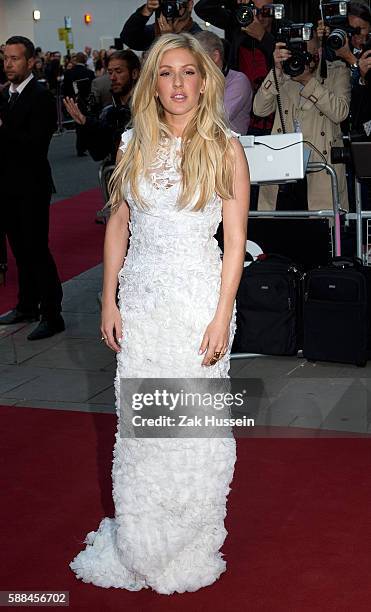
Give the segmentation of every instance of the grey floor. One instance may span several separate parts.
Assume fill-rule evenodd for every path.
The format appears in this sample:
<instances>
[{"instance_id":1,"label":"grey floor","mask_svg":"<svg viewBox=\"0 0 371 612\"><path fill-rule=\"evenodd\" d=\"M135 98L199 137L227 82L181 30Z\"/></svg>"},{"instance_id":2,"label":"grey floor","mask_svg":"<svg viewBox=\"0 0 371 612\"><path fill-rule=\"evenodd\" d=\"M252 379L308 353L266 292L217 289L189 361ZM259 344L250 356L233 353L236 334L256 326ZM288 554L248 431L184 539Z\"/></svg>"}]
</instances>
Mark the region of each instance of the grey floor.
<instances>
[{"instance_id":1,"label":"grey floor","mask_svg":"<svg viewBox=\"0 0 371 612\"><path fill-rule=\"evenodd\" d=\"M113 380L115 368L115 355L100 342L98 292L101 287L102 269L100 265L64 283L63 315L66 322L66 331L44 341L28 342L26 337L35 324L0 327L0 404L6 405L107 413L114 413ZM304 428L364 434L371 431L371 363L365 368L332 364L313 364L296 357L288 358L256 357L231 361L231 378L246 379L238 382L251 391L250 415L254 417L256 425L274 425L278 427ZM97 165L87 157L77 158L74 151L74 135L69 133L53 138L50 157L57 188L56 201L97 186Z\"/></svg>"}]
</instances>

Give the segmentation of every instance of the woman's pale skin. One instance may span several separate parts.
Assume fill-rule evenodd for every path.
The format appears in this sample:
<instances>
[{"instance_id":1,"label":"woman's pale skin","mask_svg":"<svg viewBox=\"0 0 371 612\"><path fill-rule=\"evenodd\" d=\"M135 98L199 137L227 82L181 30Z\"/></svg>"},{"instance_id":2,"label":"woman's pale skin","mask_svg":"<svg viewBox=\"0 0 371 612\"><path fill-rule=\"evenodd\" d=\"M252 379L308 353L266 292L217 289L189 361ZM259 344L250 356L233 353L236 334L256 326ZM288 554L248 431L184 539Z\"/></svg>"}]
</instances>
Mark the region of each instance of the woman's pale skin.
<instances>
[{"instance_id":1,"label":"woman's pale skin","mask_svg":"<svg viewBox=\"0 0 371 612\"><path fill-rule=\"evenodd\" d=\"M243 149L238 140L232 138L235 158L234 198L223 202L224 252L222 268L220 296L214 317L205 330L198 354L205 354L201 365L213 367L210 363L215 353L225 354L228 347L230 321L232 316L235 298L242 273L245 254L247 221L249 204L250 183L248 167ZM199 96L204 94L205 85L193 54L187 49L168 50L162 56L158 77L156 93L164 109L165 120L175 137L181 137L187 124L198 108ZM127 250L129 234L129 207L124 200L116 213L111 216L107 224L104 248L104 275L102 301L102 316L101 331L107 345L116 352L120 352L123 333L121 316L115 300L117 285L117 277ZM119 150L118 159L123 154Z\"/></svg>"}]
</instances>

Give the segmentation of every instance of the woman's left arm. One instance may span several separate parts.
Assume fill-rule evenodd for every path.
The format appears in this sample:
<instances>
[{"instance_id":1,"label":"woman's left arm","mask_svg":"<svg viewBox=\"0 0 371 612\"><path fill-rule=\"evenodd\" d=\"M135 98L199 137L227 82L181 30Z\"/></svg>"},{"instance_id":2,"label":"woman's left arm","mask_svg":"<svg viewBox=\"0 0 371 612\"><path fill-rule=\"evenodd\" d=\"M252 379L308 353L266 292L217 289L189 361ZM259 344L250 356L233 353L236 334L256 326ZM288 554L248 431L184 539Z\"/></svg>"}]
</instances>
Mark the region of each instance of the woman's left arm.
<instances>
[{"instance_id":1,"label":"woman's left arm","mask_svg":"<svg viewBox=\"0 0 371 612\"><path fill-rule=\"evenodd\" d=\"M234 304L243 269L246 247L247 224L250 196L250 179L247 161L243 148L237 139L232 139L235 157L234 198L223 202L224 253L222 267L220 295L215 315L205 332L200 349L200 355L206 351L202 364L210 366L215 353L220 353L221 357L228 349L230 323L233 312Z\"/></svg>"}]
</instances>

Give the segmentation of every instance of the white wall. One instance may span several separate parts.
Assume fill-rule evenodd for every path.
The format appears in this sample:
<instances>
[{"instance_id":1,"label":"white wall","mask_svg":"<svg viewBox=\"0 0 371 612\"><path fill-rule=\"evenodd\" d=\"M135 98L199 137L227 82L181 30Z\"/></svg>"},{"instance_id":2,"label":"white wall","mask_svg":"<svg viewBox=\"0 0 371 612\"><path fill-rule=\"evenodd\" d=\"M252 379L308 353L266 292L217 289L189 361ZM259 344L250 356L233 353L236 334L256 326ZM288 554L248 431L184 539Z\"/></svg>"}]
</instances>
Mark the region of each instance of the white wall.
<instances>
[{"instance_id":1,"label":"white wall","mask_svg":"<svg viewBox=\"0 0 371 612\"><path fill-rule=\"evenodd\" d=\"M75 50L83 50L85 44L98 49L102 47L101 42L102 37L110 38L119 37L123 25L127 18L146 0L0 0L0 43L5 41L9 36L17 34L26 36L32 39L36 46L41 46L43 50L58 50L65 53L65 43L58 40L58 28L64 27L64 16L71 16ZM41 21L33 22L32 13L34 9L39 9L41 13ZM84 13L91 13L93 20L89 26L84 23ZM106 40L103 46L110 46Z\"/></svg>"},{"instance_id":2,"label":"white wall","mask_svg":"<svg viewBox=\"0 0 371 612\"><path fill-rule=\"evenodd\" d=\"M0 41L5 42L6 38L16 33L27 37L32 38L34 33L32 15L32 0L0 0Z\"/></svg>"}]
</instances>

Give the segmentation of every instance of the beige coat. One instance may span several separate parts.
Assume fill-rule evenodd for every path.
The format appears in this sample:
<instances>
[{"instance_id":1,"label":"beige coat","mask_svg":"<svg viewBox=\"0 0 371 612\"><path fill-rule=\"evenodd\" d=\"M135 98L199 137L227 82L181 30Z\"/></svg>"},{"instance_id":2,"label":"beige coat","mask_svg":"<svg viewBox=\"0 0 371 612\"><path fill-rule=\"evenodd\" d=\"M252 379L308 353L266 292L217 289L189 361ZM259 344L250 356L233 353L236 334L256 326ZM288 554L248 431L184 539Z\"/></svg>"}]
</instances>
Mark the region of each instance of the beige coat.
<instances>
[{"instance_id":1,"label":"beige coat","mask_svg":"<svg viewBox=\"0 0 371 612\"><path fill-rule=\"evenodd\" d=\"M277 75L279 85L286 128L288 133L295 131L295 119L299 122L305 139L312 143L324 156L329 164L331 161L331 146L342 146L340 123L347 118L349 111L351 90L349 69L340 61L327 64L328 68L328 78L323 82L318 72L314 78L302 88L301 84L292 80L286 74ZM277 110L272 134L282 133L277 101L277 93L272 70L266 78L255 97L254 104L254 113L259 116L264 117ZM331 183L329 175L323 171L308 175L308 202L309 210L332 209ZM278 185L260 187L258 210L275 210L278 190ZM340 202L342 208L348 209L348 202L345 169L345 165L335 165L339 182ZM310 161L322 161L319 155L312 150Z\"/></svg>"}]
</instances>

